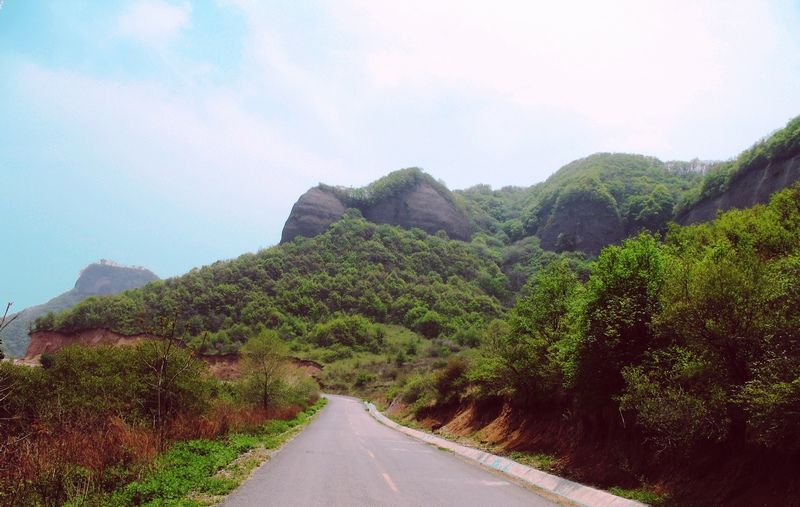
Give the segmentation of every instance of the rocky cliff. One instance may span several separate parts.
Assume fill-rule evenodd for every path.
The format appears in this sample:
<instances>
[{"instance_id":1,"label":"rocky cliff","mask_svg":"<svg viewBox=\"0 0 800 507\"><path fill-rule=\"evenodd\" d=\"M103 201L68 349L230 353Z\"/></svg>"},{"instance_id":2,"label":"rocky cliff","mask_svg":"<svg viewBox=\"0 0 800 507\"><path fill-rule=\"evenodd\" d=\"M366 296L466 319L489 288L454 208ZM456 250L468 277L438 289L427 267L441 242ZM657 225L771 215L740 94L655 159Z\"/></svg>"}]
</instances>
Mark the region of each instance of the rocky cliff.
<instances>
[{"instance_id":1,"label":"rocky cliff","mask_svg":"<svg viewBox=\"0 0 800 507\"><path fill-rule=\"evenodd\" d=\"M296 236L313 237L322 233L331 225L341 219L346 211L346 207L339 198L331 192L318 187L315 187L304 193L294 205L282 231L281 243L292 241Z\"/></svg>"},{"instance_id":2,"label":"rocky cliff","mask_svg":"<svg viewBox=\"0 0 800 507\"><path fill-rule=\"evenodd\" d=\"M141 267L127 267L108 260L101 260L85 267L81 271L74 288L75 292L80 296L115 294L142 286L149 282L160 279L153 272Z\"/></svg>"},{"instance_id":3,"label":"rocky cliff","mask_svg":"<svg viewBox=\"0 0 800 507\"><path fill-rule=\"evenodd\" d=\"M418 183L391 197L377 202L363 211L364 217L373 223L395 225L408 229L418 228L432 235L443 229L451 239L466 241L470 239L470 228L465 216L461 213L429 184L423 183Z\"/></svg>"},{"instance_id":4,"label":"rocky cliff","mask_svg":"<svg viewBox=\"0 0 800 507\"><path fill-rule=\"evenodd\" d=\"M582 200L557 208L546 223L536 234L540 237L542 249L558 251L581 251L595 256L607 245L620 243L626 236L626 231L624 225L616 208L613 204L587 196Z\"/></svg>"},{"instance_id":5,"label":"rocky cliff","mask_svg":"<svg viewBox=\"0 0 800 507\"><path fill-rule=\"evenodd\" d=\"M771 161L763 167L748 170L729 183L725 193L701 200L695 205L675 218L676 222L683 225L709 221L715 219L718 212L733 209L745 209L757 204L766 204L772 194L800 181L800 154L788 159L776 161Z\"/></svg>"},{"instance_id":6,"label":"rocky cliff","mask_svg":"<svg viewBox=\"0 0 800 507\"><path fill-rule=\"evenodd\" d=\"M470 240L471 230L465 214L454 205L452 197L448 190L417 168L395 172L363 189L345 189L320 185L302 195L293 207L282 233L281 243L291 241L297 236L312 237L322 233L331 225L341 219L348 208L358 209L365 219L377 224L397 225L406 228L419 228L432 235L442 230L452 239Z\"/></svg>"}]
</instances>

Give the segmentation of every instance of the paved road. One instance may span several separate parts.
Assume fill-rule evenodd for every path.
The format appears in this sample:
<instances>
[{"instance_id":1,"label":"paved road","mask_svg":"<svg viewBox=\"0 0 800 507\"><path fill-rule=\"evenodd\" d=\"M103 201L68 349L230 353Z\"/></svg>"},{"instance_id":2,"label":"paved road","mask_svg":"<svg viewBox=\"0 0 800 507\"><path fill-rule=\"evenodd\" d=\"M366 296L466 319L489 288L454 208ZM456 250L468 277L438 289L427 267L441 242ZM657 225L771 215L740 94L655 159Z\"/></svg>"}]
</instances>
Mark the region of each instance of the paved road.
<instances>
[{"instance_id":1,"label":"paved road","mask_svg":"<svg viewBox=\"0 0 800 507\"><path fill-rule=\"evenodd\" d=\"M295 506L302 507L326 506L418 506L422 507L457 506L551 507L557 505L499 475L391 429L375 421L356 399L329 395L329 402L317 419L262 467L223 503L223 507Z\"/></svg>"}]
</instances>

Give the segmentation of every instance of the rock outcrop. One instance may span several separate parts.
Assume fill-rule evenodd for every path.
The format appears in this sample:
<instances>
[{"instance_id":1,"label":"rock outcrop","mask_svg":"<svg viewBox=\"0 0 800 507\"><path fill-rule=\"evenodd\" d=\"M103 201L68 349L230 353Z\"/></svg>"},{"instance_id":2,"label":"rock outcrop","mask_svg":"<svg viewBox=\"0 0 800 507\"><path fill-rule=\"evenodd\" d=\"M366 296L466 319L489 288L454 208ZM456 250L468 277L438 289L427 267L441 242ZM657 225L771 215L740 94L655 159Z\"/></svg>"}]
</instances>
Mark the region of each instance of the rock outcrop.
<instances>
[{"instance_id":1,"label":"rock outcrop","mask_svg":"<svg viewBox=\"0 0 800 507\"><path fill-rule=\"evenodd\" d=\"M593 199L588 199L581 201L577 201L556 209L548 221L538 232L542 249L556 251L581 251L593 255L598 255L602 248L610 244L619 244L626 236L626 230L615 207L606 202Z\"/></svg>"},{"instance_id":2,"label":"rock outcrop","mask_svg":"<svg viewBox=\"0 0 800 507\"><path fill-rule=\"evenodd\" d=\"M140 287L152 281L160 280L158 276L151 271L141 267L127 267L110 260L101 260L85 267L81 271L74 288L77 294L81 296L117 294L132 289Z\"/></svg>"},{"instance_id":3,"label":"rock outcrop","mask_svg":"<svg viewBox=\"0 0 800 507\"><path fill-rule=\"evenodd\" d=\"M759 169L747 171L731 182L725 192L719 195L699 201L696 205L676 217L675 221L682 225L687 225L714 220L718 212L733 209L745 209L755 205L768 203L771 195L800 181L800 155L788 159L779 161L772 161L765 166Z\"/></svg>"},{"instance_id":4,"label":"rock outcrop","mask_svg":"<svg viewBox=\"0 0 800 507\"><path fill-rule=\"evenodd\" d=\"M432 235L442 230L452 239L468 241L472 233L467 218L448 197L448 190L417 169L396 172L390 175L392 188L387 190L388 183L381 187L382 180L360 191L333 188L322 185L311 189L300 197L293 207L282 232L281 243L292 241L298 236L313 237L326 231L328 227L342 218L349 207L358 209L364 218L374 223L400 226L408 229L418 228ZM352 196L359 192L359 197Z\"/></svg>"},{"instance_id":5,"label":"rock outcrop","mask_svg":"<svg viewBox=\"0 0 800 507\"><path fill-rule=\"evenodd\" d=\"M418 228L432 235L443 229L451 239L466 241L470 239L470 229L467 219L449 202L431 186L425 183L419 183L387 199L379 202L363 211L364 217L373 223L395 225L408 229Z\"/></svg>"},{"instance_id":6,"label":"rock outcrop","mask_svg":"<svg viewBox=\"0 0 800 507\"><path fill-rule=\"evenodd\" d=\"M346 207L338 197L331 192L318 187L315 187L303 194L294 205L282 231L281 243L292 241L295 237L300 236L309 238L324 233L329 226L340 220L346 211Z\"/></svg>"}]
</instances>

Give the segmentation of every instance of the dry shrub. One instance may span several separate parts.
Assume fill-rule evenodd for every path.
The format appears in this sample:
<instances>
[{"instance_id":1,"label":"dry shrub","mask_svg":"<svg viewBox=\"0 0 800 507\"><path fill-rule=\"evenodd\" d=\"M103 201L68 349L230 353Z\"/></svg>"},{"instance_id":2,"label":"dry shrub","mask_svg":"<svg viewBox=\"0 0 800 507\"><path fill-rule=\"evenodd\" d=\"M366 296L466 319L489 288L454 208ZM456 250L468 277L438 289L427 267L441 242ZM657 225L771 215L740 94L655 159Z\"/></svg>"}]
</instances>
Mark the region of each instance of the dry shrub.
<instances>
[{"instance_id":1,"label":"dry shrub","mask_svg":"<svg viewBox=\"0 0 800 507\"><path fill-rule=\"evenodd\" d=\"M291 405L291 406L276 408L269 410L269 415L268 419L277 420L290 420L295 418L299 413L303 411L301 407L297 405Z\"/></svg>"},{"instance_id":2,"label":"dry shrub","mask_svg":"<svg viewBox=\"0 0 800 507\"><path fill-rule=\"evenodd\" d=\"M149 470L158 453L159 444L157 431L150 426L129 423L117 416L105 417L82 415L51 426L35 423L27 433L9 437L0 447L0 505L26 505L59 506L70 500L76 500L92 493L109 492L132 481L141 479L144 473ZM302 410L298 405L267 411L260 407L242 406L226 403L215 403L204 416L188 412L175 414L168 423L166 435L171 442L199 439L213 439L224 436L231 432L242 433L255 432L270 419L290 420Z\"/></svg>"},{"instance_id":3,"label":"dry shrub","mask_svg":"<svg viewBox=\"0 0 800 507\"><path fill-rule=\"evenodd\" d=\"M156 455L156 436L153 431L142 426L130 426L117 417L102 418L80 417L53 428L37 424L31 428L32 433L8 440L0 458L0 501L4 505L60 505L69 500L81 497L96 491L109 491L123 483L140 478L142 472L149 467Z\"/></svg>"},{"instance_id":4,"label":"dry shrub","mask_svg":"<svg viewBox=\"0 0 800 507\"><path fill-rule=\"evenodd\" d=\"M300 411L295 411L292 415L285 417L292 411L281 411L276 418L272 411L268 412L261 407L247 406L240 406L227 403L216 403L207 414L200 416L182 413L178 414L170 421L167 431L168 438L173 441L186 441L196 439L214 439L232 433L245 433L254 432L269 419L280 418L292 418Z\"/></svg>"}]
</instances>

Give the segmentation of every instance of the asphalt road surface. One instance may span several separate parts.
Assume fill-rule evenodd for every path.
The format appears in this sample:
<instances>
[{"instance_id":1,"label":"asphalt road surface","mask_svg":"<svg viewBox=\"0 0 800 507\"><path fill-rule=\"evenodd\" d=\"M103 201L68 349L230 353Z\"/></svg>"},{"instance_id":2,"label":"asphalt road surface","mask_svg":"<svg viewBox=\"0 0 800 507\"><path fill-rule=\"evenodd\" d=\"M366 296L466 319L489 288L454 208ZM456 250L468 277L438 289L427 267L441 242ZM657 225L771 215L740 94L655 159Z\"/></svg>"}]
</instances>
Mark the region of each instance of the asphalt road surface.
<instances>
[{"instance_id":1,"label":"asphalt road surface","mask_svg":"<svg viewBox=\"0 0 800 507\"><path fill-rule=\"evenodd\" d=\"M254 473L252 477L226 499L222 507L294 506L298 507L331 506L417 506L421 507L456 506L552 507L558 505L496 473L389 428L373 419L357 399L329 395L329 402L316 420Z\"/></svg>"}]
</instances>

